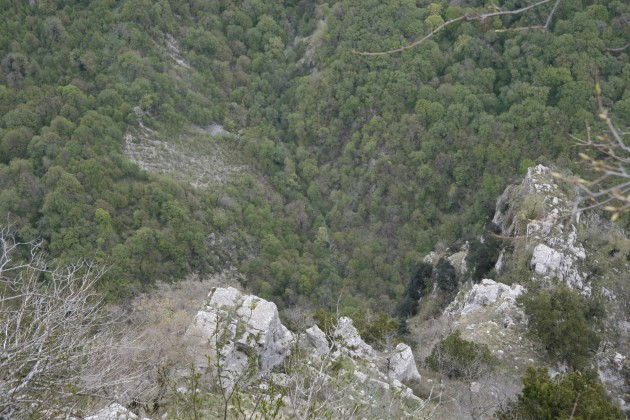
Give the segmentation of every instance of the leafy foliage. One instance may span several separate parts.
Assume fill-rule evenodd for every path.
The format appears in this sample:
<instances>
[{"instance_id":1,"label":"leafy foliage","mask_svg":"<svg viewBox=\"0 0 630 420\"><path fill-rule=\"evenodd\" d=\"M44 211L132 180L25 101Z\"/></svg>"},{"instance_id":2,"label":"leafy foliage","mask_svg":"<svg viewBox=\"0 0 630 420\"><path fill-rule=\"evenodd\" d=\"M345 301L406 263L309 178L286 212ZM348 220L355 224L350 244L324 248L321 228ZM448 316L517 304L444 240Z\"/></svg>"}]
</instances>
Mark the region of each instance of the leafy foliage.
<instances>
[{"instance_id":1,"label":"leafy foliage","mask_svg":"<svg viewBox=\"0 0 630 420\"><path fill-rule=\"evenodd\" d=\"M470 7L422 3L342 0L333 3L236 1L211 2L122 0L100 2L6 1L0 7L0 143L0 213L9 214L21 240L43 237L52 256L68 261L85 256L112 265L98 285L112 299L122 299L161 280L174 281L191 272L211 272L235 265L245 276L252 291L288 307L307 299L331 311L342 289L350 291L339 305L353 310L366 304L392 314L403 300L406 314L415 310L406 290L410 261L419 261L438 241L447 244L462 236L479 234L491 215L495 198L520 170L535 162L570 162L574 153L558 126L579 136L594 115L592 68L599 69L602 102L620 104L610 109L611 117L625 116L628 87L627 54L606 50L621 47L627 40L628 4L611 0L598 3L562 1L547 31L494 32L515 25L540 24L541 13L453 24L418 48L390 57L359 57L352 50L385 50L405 45L443 22L471 11ZM139 115L144 126L173 139L193 125L204 127L217 122L233 134L224 146L249 170L222 186L200 189L141 171L125 158L125 135L140 128Z\"/></svg>"},{"instance_id":2,"label":"leafy foliage","mask_svg":"<svg viewBox=\"0 0 630 420\"><path fill-rule=\"evenodd\" d=\"M516 402L511 403L508 408L497 413L496 417L500 419L545 419L568 418L595 418L620 419L625 418L621 410L610 401L606 394L605 388L594 373L573 372L551 378L545 368L528 367L523 380L523 389Z\"/></svg>"},{"instance_id":3,"label":"leafy foliage","mask_svg":"<svg viewBox=\"0 0 630 420\"><path fill-rule=\"evenodd\" d=\"M339 308L348 313L360 313L357 308L368 307L404 317L417 311L416 300L434 283L440 294L452 296L459 286L455 270L444 260L430 273L423 269L408 276L408 268L439 243L446 245L463 236L478 235L491 217L495 197L526 167L536 162L555 162L570 166L575 153L563 130L586 140L584 121L591 125L597 110L592 97L594 68L599 74L598 95L610 114L606 121L623 121L627 117L630 76L626 51L630 6L617 0L562 2L546 31L498 31L517 25L540 24L541 13L453 24L418 48L391 57L359 57L351 51L397 48L472 8L439 2L374 1L239 1L109 0L96 2L7 0L0 5L0 183L0 216L13 222L18 242L42 238L45 251L62 264L85 258L109 266L95 286L117 302L163 281L173 282L192 272L204 274L236 266L250 290L283 306L298 306L307 300L331 312L340 295ZM171 138L216 122L232 133L220 141L247 170L221 185L200 188L139 169L125 157L128 135L144 128ZM531 302L535 329L547 340L553 357L582 367L587 353L553 337L542 318L553 312L544 300ZM597 339L587 325L597 318L583 304L567 298L576 318L561 324L586 333L574 341L596 348ZM491 248L472 247L476 278L490 266L495 254ZM378 314L376 325L391 327L390 320Z\"/></svg>"},{"instance_id":4,"label":"leafy foliage","mask_svg":"<svg viewBox=\"0 0 630 420\"><path fill-rule=\"evenodd\" d=\"M463 380L469 383L478 379L490 371L497 362L496 358L492 355L489 349L486 345L476 343L461 338L461 332L457 330L437 343L434 347L430 355L426 358L425 362L430 369L443 374L451 378L455 378Z\"/></svg>"},{"instance_id":5,"label":"leafy foliage","mask_svg":"<svg viewBox=\"0 0 630 420\"><path fill-rule=\"evenodd\" d=\"M440 258L438 261L432 274L432 282L436 285L438 289L450 295L454 295L458 289L458 280L456 271L452 264L445 258Z\"/></svg>"},{"instance_id":6,"label":"leafy foliage","mask_svg":"<svg viewBox=\"0 0 630 420\"><path fill-rule=\"evenodd\" d=\"M397 336L400 326L398 321L389 317L385 312L381 311L374 313L364 310L351 316L354 325L362 338L369 344L378 350L382 350L387 346L393 344L393 338Z\"/></svg>"},{"instance_id":7,"label":"leafy foliage","mask_svg":"<svg viewBox=\"0 0 630 420\"><path fill-rule=\"evenodd\" d=\"M500 251L500 241L491 233L483 236L483 241L476 239L469 242L469 249L466 258L466 263L472 278L473 282L478 283L493 269L499 257Z\"/></svg>"},{"instance_id":8,"label":"leafy foliage","mask_svg":"<svg viewBox=\"0 0 630 420\"><path fill-rule=\"evenodd\" d=\"M545 348L549 356L553 361L566 363L571 369L581 369L588 367L591 356L597 349L600 341L600 337L596 329L604 314L604 308L596 301L588 300L563 284L555 287L551 291L547 290L535 291L531 289L518 298L528 318L528 328L535 335Z\"/></svg>"},{"instance_id":9,"label":"leafy foliage","mask_svg":"<svg viewBox=\"0 0 630 420\"><path fill-rule=\"evenodd\" d=\"M430 280L433 272L433 266L427 263L421 262L416 265L413 270L402 300L398 305L396 311L397 315L403 320L408 317L416 314L418 310L418 301L425 293L425 291L431 284Z\"/></svg>"}]
</instances>

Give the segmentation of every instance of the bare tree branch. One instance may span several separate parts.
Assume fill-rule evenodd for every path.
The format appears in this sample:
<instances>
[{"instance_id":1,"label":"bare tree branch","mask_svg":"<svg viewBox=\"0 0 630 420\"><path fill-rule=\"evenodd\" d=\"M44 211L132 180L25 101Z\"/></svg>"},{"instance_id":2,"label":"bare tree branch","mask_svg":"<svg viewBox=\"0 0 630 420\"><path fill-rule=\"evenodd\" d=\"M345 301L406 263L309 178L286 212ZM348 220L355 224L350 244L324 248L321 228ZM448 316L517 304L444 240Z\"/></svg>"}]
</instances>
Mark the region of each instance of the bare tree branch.
<instances>
[{"instance_id":1,"label":"bare tree branch","mask_svg":"<svg viewBox=\"0 0 630 420\"><path fill-rule=\"evenodd\" d=\"M623 213L630 212L630 147L627 143L628 132L623 131L614 124L601 98L601 89L598 78L596 75L595 89L596 99L599 111L599 118L604 126L602 133L594 137L591 128L587 123L585 139L571 134L570 138L575 141L577 146L596 152L593 157L586 153L578 154L588 167L600 176L589 180L578 176L569 177L556 173L552 174L557 178L574 185L581 193L580 197L574 202L572 212L574 216L581 212L597 208L602 208L612 214L611 220L616 220Z\"/></svg>"},{"instance_id":2,"label":"bare tree branch","mask_svg":"<svg viewBox=\"0 0 630 420\"><path fill-rule=\"evenodd\" d=\"M124 398L125 392L136 393L137 389L124 389L120 385L133 381L140 372L120 363L120 346L115 334L118 325L117 318L107 315L102 299L95 291L95 284L106 271L84 260L64 267L51 265L45 258L39 242L18 243L8 227L0 229L0 418L22 418L34 415L45 417L70 415L80 396L102 397L116 393L118 398ZM25 249L30 253L28 260L19 259Z\"/></svg>"},{"instance_id":3,"label":"bare tree branch","mask_svg":"<svg viewBox=\"0 0 630 420\"><path fill-rule=\"evenodd\" d=\"M490 18L501 16L508 16L521 14L550 2L552 0L543 0L522 8L513 10L483 13L475 15L470 15L466 14L462 16L447 21L438 26L422 38L407 45L399 48L385 51L375 52L369 52L352 50L354 54L362 56L377 56L390 55L403 52L417 47L447 27L461 21L483 21ZM556 0L554 5L546 20L545 25L539 25L513 28L509 29L498 29L494 32L524 31L527 30L544 30L548 29L552 19L561 1L562 0Z\"/></svg>"},{"instance_id":4,"label":"bare tree branch","mask_svg":"<svg viewBox=\"0 0 630 420\"><path fill-rule=\"evenodd\" d=\"M603 51L607 52L611 52L615 53L617 52L621 52L629 48L630 48L630 43L629 43L624 46L619 48L604 48Z\"/></svg>"}]
</instances>

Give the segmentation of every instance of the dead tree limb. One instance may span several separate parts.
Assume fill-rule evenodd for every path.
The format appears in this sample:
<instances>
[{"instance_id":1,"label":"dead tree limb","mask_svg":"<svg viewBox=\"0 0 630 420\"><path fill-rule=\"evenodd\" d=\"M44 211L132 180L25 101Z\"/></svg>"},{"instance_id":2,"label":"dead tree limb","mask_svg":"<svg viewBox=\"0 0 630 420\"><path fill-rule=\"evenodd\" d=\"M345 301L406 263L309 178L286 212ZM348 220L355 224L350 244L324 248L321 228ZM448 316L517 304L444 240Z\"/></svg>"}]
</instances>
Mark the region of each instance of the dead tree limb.
<instances>
[{"instance_id":1,"label":"dead tree limb","mask_svg":"<svg viewBox=\"0 0 630 420\"><path fill-rule=\"evenodd\" d=\"M557 173L552 174L557 178L574 185L581 192L580 196L575 202L571 213L575 215L586 210L601 208L612 214L611 220L616 220L623 213L630 212L630 147L627 142L630 133L622 130L614 124L602 100L600 83L596 75L595 92L599 112L598 116L604 127L600 134L593 135L591 127L587 124L585 138L569 135L578 147L595 152L592 156L586 153L579 153L580 157L597 176L590 180L579 176L568 177Z\"/></svg>"},{"instance_id":2,"label":"dead tree limb","mask_svg":"<svg viewBox=\"0 0 630 420\"><path fill-rule=\"evenodd\" d=\"M385 51L373 52L359 51L353 50L354 54L362 56L377 56L390 55L403 52L417 47L447 27L461 21L483 21L490 18L502 16L518 15L551 2L553 0L543 0L522 8L513 10L491 12L474 15L467 14L447 21L438 26L422 38L407 45L399 48ZM540 25L521 27L509 29L498 29L494 32L524 31L525 30L547 30L556 11L559 5L562 0L556 0L553 7L548 16L544 25Z\"/></svg>"},{"instance_id":3,"label":"dead tree limb","mask_svg":"<svg viewBox=\"0 0 630 420\"><path fill-rule=\"evenodd\" d=\"M607 52L611 52L614 53L621 52L629 48L630 48L630 43L629 43L625 45L625 46L617 48L604 48L603 51Z\"/></svg>"}]
</instances>

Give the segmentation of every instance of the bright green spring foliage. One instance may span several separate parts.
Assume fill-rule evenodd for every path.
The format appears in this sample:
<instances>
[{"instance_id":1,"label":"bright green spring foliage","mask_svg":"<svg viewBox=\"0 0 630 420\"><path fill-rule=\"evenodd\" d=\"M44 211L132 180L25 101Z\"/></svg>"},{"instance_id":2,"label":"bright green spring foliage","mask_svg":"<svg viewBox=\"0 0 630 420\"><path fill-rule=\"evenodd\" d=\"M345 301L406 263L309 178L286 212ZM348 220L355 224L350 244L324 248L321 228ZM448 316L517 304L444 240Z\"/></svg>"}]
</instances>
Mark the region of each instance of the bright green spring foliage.
<instances>
[{"instance_id":1,"label":"bright green spring foliage","mask_svg":"<svg viewBox=\"0 0 630 420\"><path fill-rule=\"evenodd\" d=\"M331 310L344 290L341 306L355 308L365 304L392 313L403 298L414 266L438 241L447 244L479 233L493 213L495 197L529 164L542 162L569 165L575 154L564 132L580 133L597 112L593 94L593 71L598 68L602 97L618 121L628 121L628 50L611 51L627 43L629 7L624 1L561 1L548 30L495 32L509 27L541 24L552 4L523 15L452 25L417 48L387 57L360 57L351 51L392 49L414 41L442 22L479 9L402 1L218 1L133 0L29 2L12 0L0 4L0 217L9 218L21 240L43 237L51 256L66 261L87 258L112 266L99 285L113 298L121 298L161 280L176 280L192 272L208 272L235 265L245 276L252 291L288 307L307 300ZM124 134L139 128L138 113L146 127L172 138L189 129L219 123L233 134L224 146L247 171L224 184L201 189L141 171L124 157ZM518 7L518 2L506 2L501 8Z\"/></svg>"},{"instance_id":2,"label":"bright green spring foliage","mask_svg":"<svg viewBox=\"0 0 630 420\"><path fill-rule=\"evenodd\" d=\"M528 367L523 380L523 388L518 400L514 402L505 410L497 413L496 417L500 419L538 419L536 420L565 418L582 419L621 419L625 418L621 410L610 401L602 384L594 373L572 372L551 378L545 368Z\"/></svg>"},{"instance_id":3,"label":"bright green spring foliage","mask_svg":"<svg viewBox=\"0 0 630 420\"><path fill-rule=\"evenodd\" d=\"M261 119L259 108L280 110L272 84L278 88L292 78L293 70L279 51L301 23L291 21L305 5L293 6L252 2L244 13L239 2L198 3L130 0L89 2L72 1L4 2L0 6L0 173L0 216L13 227L19 240L43 239L50 256L64 262L85 258L110 267L98 285L111 299L120 300L159 281L175 281L192 272L204 273L218 271L232 259L241 261L242 250L267 238L296 251L298 233L288 231L296 218L306 219L305 206L297 204L289 217L284 217L284 201L272 204L267 191L238 176L228 181L234 185L195 190L186 183L146 173L124 157L124 136L139 129L138 114L145 126L166 138L190 131L191 123L203 127L215 121L232 128L249 125L245 118ZM307 293L311 262L307 259L299 273L305 286L295 292ZM221 235L222 246L211 246L210 235ZM274 165L271 157L262 160L261 166ZM279 251L269 248L268 254L277 255ZM249 93L261 93L255 100Z\"/></svg>"}]
</instances>

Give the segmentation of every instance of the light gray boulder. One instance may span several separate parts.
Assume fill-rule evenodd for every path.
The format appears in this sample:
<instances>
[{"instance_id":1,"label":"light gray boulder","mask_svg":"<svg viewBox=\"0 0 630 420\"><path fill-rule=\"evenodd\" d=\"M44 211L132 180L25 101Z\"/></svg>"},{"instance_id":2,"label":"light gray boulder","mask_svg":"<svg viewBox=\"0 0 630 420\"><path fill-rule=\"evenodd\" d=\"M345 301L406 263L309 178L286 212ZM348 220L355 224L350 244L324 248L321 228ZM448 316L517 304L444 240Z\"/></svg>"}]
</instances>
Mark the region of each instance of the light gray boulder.
<instances>
[{"instance_id":1,"label":"light gray boulder","mask_svg":"<svg viewBox=\"0 0 630 420\"><path fill-rule=\"evenodd\" d=\"M410 347L403 343L399 343L389 359L389 370L388 374L390 378L400 381L413 380L420 380L421 376L418 371L416 365L413 353Z\"/></svg>"},{"instance_id":2,"label":"light gray boulder","mask_svg":"<svg viewBox=\"0 0 630 420\"><path fill-rule=\"evenodd\" d=\"M584 284L584 280L586 276L581 274L575 267L576 257L570 254L562 252L541 243L536 246L533 251L531 262L532 269L536 275L552 278L553 277L566 282L570 287L582 290L586 288Z\"/></svg>"},{"instance_id":3,"label":"light gray boulder","mask_svg":"<svg viewBox=\"0 0 630 420\"><path fill-rule=\"evenodd\" d=\"M314 349L317 354L321 355L325 354L329 352L329 346L327 338L325 333L316 325L305 330L306 336L309 343Z\"/></svg>"},{"instance_id":4,"label":"light gray boulder","mask_svg":"<svg viewBox=\"0 0 630 420\"><path fill-rule=\"evenodd\" d=\"M188 339L194 343L198 367L207 369L209 361L211 368L216 369L214 362L220 357L223 381L221 385L229 389L250 365L253 356L258 360L255 366L258 375L262 375L285 360L294 344L303 349L310 349L306 369L316 369L346 357L354 367L353 372L358 383L366 384L375 381L392 386L407 396L413 396L412 391L399 382L405 380L420 379L411 348L404 344L399 344L394 352L387 354L378 352L363 340L349 317L342 317L338 319L330 338L317 326L310 327L296 338L280 322L276 306L272 303L252 295L245 295L233 288L217 288L211 292L205 309L197 313L193 324L187 332ZM335 344L333 348L329 343L329 339Z\"/></svg>"},{"instance_id":5,"label":"light gray boulder","mask_svg":"<svg viewBox=\"0 0 630 420\"><path fill-rule=\"evenodd\" d=\"M287 328L281 324L276 305L253 295L244 295L234 288L216 288L210 294L205 310L198 312L192 325L186 334L196 342L195 351L199 365L207 364L208 356L212 359L220 358L224 369L234 375L239 375L249 364L249 360L252 356L257 358L257 363L262 371L266 371L283 362L284 358L289 354L293 336Z\"/></svg>"},{"instance_id":6,"label":"light gray boulder","mask_svg":"<svg viewBox=\"0 0 630 420\"><path fill-rule=\"evenodd\" d=\"M131 420L138 419L139 417L121 405L116 403L113 403L106 407L105 407L93 415L85 417L84 420ZM142 420L148 420L147 418Z\"/></svg>"},{"instance_id":7,"label":"light gray boulder","mask_svg":"<svg viewBox=\"0 0 630 420\"><path fill-rule=\"evenodd\" d=\"M338 321L336 328L332 336L339 341L341 346L346 353L352 357L366 359L373 359L376 354L375 350L363 340L353 324L352 320L347 317L341 317Z\"/></svg>"},{"instance_id":8,"label":"light gray boulder","mask_svg":"<svg viewBox=\"0 0 630 420\"><path fill-rule=\"evenodd\" d=\"M516 298L525 290L521 285L508 286L490 279L483 279L479 284L475 284L464 296L461 300L456 299L446 308L445 313L458 317L469 315L487 306L492 305L499 302L496 312L504 313L515 307Z\"/></svg>"}]
</instances>

